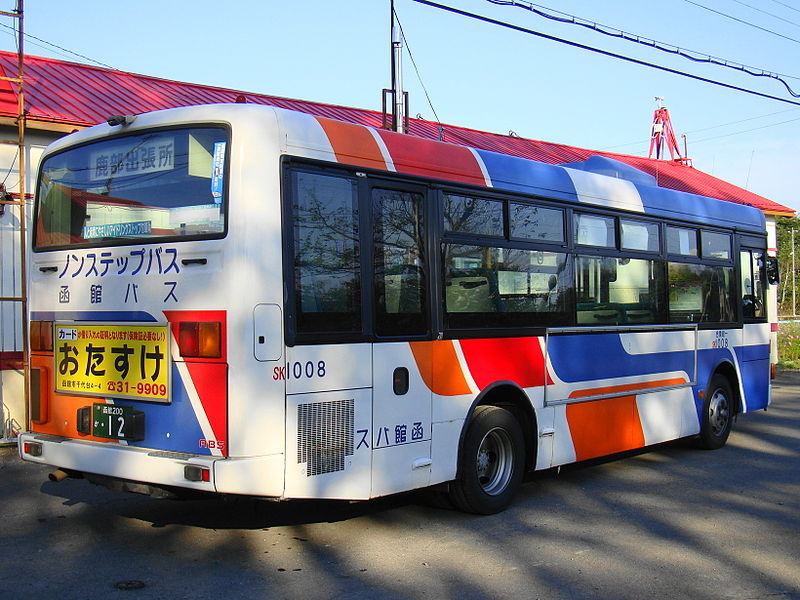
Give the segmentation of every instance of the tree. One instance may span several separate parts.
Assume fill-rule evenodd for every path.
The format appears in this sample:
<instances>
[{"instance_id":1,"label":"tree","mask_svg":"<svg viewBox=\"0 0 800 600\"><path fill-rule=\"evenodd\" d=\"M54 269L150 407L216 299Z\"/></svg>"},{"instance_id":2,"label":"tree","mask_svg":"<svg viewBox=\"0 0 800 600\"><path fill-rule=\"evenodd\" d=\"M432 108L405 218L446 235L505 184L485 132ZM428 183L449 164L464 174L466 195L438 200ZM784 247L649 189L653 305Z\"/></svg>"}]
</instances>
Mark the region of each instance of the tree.
<instances>
[{"instance_id":1,"label":"tree","mask_svg":"<svg viewBox=\"0 0 800 600\"><path fill-rule=\"evenodd\" d=\"M796 298L800 287L800 281L797 273L792 273L793 262L792 257L794 250L792 246L793 240L796 248L800 243L800 218L777 217L777 229L778 257L780 272L780 282L778 288L778 294L779 314L786 315L792 314L797 308L792 306L793 290ZM795 267L800 266L800 256L795 255ZM793 237L792 230L797 232Z\"/></svg>"}]
</instances>

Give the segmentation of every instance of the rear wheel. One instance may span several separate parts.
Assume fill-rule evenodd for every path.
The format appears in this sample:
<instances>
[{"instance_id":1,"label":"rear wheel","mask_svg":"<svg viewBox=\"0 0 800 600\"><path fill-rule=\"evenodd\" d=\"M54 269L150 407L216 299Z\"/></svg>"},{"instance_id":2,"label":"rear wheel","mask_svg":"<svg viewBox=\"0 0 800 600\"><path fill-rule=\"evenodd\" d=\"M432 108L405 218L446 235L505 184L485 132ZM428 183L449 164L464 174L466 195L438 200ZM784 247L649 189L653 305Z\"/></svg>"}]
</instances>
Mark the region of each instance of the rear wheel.
<instances>
[{"instance_id":1,"label":"rear wheel","mask_svg":"<svg viewBox=\"0 0 800 600\"><path fill-rule=\"evenodd\" d=\"M462 511L480 514L492 514L507 508L522 479L524 466L524 443L522 431L515 417L507 410L494 406L478 406L468 426L459 462L459 476L450 486L450 497L454 505Z\"/></svg>"},{"instance_id":2,"label":"rear wheel","mask_svg":"<svg viewBox=\"0 0 800 600\"><path fill-rule=\"evenodd\" d=\"M718 449L725 445L730 434L736 409L736 403L734 394L728 379L720 374L715 374L712 378L704 398L702 420L699 441L701 447L707 449Z\"/></svg>"}]
</instances>

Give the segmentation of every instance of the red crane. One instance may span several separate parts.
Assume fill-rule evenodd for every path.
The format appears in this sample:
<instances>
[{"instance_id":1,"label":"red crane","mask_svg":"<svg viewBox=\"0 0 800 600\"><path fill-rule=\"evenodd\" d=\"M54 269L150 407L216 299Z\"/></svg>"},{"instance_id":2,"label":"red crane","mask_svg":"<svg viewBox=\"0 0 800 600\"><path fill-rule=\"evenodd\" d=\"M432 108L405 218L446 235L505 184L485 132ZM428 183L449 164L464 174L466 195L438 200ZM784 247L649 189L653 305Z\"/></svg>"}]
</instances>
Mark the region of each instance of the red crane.
<instances>
[{"instance_id":1,"label":"red crane","mask_svg":"<svg viewBox=\"0 0 800 600\"><path fill-rule=\"evenodd\" d=\"M673 127L670 115L668 109L660 105L660 101L658 107L654 112L649 153L649 158L653 158L660 159L665 156L664 147L669 151L670 159L677 162L691 166L691 161L688 157L682 156ZM658 102L662 98L656 98Z\"/></svg>"}]
</instances>

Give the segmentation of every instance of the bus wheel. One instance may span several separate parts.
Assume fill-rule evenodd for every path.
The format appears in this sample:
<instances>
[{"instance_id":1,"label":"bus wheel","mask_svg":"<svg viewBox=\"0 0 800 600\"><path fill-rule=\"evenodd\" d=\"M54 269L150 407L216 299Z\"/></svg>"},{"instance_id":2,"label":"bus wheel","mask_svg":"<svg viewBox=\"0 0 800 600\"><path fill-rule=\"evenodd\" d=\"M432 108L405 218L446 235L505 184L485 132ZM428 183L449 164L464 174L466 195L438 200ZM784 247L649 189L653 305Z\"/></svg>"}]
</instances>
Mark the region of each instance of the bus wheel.
<instances>
[{"instance_id":1,"label":"bus wheel","mask_svg":"<svg viewBox=\"0 0 800 600\"><path fill-rule=\"evenodd\" d=\"M699 441L700 446L705 449L718 449L725 445L730 434L732 427L735 409L735 398L729 380L721 374L715 374L712 378L704 398L702 418Z\"/></svg>"},{"instance_id":2,"label":"bus wheel","mask_svg":"<svg viewBox=\"0 0 800 600\"><path fill-rule=\"evenodd\" d=\"M522 431L515 417L507 410L494 406L478 406L468 426L462 449L459 466L460 476L450 484L450 498L456 507L466 512L481 514L492 514L504 510L509 504L523 476L524 462L524 443Z\"/></svg>"}]
</instances>

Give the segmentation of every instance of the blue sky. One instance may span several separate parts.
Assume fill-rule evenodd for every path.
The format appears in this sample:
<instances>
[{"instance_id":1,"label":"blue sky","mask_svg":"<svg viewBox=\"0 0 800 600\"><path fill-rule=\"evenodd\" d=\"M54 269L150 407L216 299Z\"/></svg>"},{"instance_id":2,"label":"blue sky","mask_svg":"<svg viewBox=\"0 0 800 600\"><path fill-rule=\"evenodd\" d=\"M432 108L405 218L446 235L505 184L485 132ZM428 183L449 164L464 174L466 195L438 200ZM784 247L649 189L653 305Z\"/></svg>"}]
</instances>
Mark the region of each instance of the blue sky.
<instances>
[{"instance_id":1,"label":"blue sky","mask_svg":"<svg viewBox=\"0 0 800 600\"><path fill-rule=\"evenodd\" d=\"M602 150L646 156L656 96L664 97L678 135L687 134L689 154L695 167L800 211L800 107L723 88L635 65L453 14L408 0L396 0L396 10L405 34L404 82L411 99L411 114L434 120L434 110L443 123ZM171 79L379 110L382 88L389 86L389 0L234 0L224 3L201 0L139 0L135 3L44 0L26 3L25 29L28 34L119 69ZM540 0L543 6L634 34L783 75L796 94L800 89L800 0ZM793 99L779 81L748 76L730 69L696 63L569 24L553 22L514 6L501 6L485 0L440 0L444 4L537 31L782 98ZM31 38L25 49L31 54L88 62ZM15 50L14 34L2 27L0 42L4 50ZM433 108L428 104L422 83L428 91ZM410 48L419 76L407 53Z\"/></svg>"}]
</instances>

